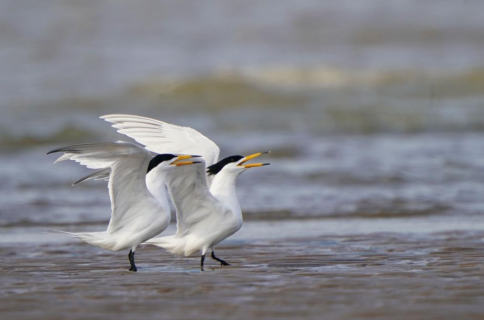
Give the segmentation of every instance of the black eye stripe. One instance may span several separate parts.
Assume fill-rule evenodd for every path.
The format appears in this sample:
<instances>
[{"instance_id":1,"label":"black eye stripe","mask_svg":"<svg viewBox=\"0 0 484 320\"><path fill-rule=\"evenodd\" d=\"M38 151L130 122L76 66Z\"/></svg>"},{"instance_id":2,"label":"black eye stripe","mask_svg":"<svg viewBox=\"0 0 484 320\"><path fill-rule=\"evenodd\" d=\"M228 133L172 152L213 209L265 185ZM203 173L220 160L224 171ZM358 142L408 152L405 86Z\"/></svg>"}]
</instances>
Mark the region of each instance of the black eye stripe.
<instances>
[{"instance_id":1,"label":"black eye stripe","mask_svg":"<svg viewBox=\"0 0 484 320\"><path fill-rule=\"evenodd\" d=\"M225 158L217 163L213 165L208 167L207 170L208 175L215 175L221 171L225 165L239 161L244 157L239 155L236 155L232 156Z\"/></svg>"},{"instance_id":2,"label":"black eye stripe","mask_svg":"<svg viewBox=\"0 0 484 320\"><path fill-rule=\"evenodd\" d=\"M172 154L159 154L154 157L151 160L148 166L147 173L149 172L156 167L162 162L171 160L176 157L178 157Z\"/></svg>"}]
</instances>

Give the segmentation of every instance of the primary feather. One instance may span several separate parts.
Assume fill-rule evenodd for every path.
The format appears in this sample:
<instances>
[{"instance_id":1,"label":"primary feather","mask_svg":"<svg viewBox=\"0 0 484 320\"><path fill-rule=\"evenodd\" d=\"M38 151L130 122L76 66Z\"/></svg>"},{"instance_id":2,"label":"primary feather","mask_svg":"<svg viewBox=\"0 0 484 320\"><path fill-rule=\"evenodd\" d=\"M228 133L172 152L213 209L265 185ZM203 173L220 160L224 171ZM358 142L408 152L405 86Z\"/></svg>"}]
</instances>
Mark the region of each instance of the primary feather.
<instances>
[{"instance_id":1,"label":"primary feather","mask_svg":"<svg viewBox=\"0 0 484 320\"><path fill-rule=\"evenodd\" d=\"M111 172L111 168L109 166L108 168L102 169L100 170L83 177L83 178L80 179L73 183L73 186L85 181L93 179L96 180L103 180L108 181Z\"/></svg>"},{"instance_id":2,"label":"primary feather","mask_svg":"<svg viewBox=\"0 0 484 320\"><path fill-rule=\"evenodd\" d=\"M189 127L178 126L165 122L149 118L133 115L119 114L104 115L100 118L111 123L114 128L118 129L118 132L127 136L144 145L149 150L158 153L189 154L194 154L202 156L208 166L217 162L220 152L219 147L211 140L196 130Z\"/></svg>"}]
</instances>

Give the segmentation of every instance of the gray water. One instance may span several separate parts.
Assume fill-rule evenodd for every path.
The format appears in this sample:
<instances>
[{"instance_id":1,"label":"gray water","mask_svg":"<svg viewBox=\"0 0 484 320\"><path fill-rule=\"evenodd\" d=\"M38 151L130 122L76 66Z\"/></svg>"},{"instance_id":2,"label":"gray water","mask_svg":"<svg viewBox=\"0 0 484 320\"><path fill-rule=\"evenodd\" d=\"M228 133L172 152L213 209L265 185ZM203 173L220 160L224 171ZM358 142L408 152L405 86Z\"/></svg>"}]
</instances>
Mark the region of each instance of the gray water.
<instances>
[{"instance_id":1,"label":"gray water","mask_svg":"<svg viewBox=\"0 0 484 320\"><path fill-rule=\"evenodd\" d=\"M241 177L238 192L247 219L274 219L330 217L396 217L436 215L474 216L482 214L483 198L480 188L483 183L484 74L482 60L484 49L482 1L375 1L324 3L320 1L274 2L208 1L201 6L189 1L139 1L108 1L90 2L45 0L41 1L1 1L0 102L1 191L0 226L38 225L104 222L109 218L108 197L103 183L92 183L74 188L67 187L86 171L73 164L50 164L55 159L43 155L52 148L72 143L125 139L97 118L102 114L122 112L145 115L198 129L220 145L223 156L273 150L272 155L264 160L273 162L273 166L248 172Z\"/></svg>"}]
</instances>

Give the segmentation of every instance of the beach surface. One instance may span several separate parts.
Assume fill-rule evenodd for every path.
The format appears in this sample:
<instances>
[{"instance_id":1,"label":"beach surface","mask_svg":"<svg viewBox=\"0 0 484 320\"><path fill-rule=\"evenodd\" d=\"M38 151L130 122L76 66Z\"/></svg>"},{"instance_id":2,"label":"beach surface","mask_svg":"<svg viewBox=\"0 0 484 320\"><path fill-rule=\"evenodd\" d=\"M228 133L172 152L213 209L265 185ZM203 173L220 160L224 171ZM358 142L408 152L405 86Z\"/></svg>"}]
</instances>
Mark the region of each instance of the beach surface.
<instances>
[{"instance_id":1,"label":"beach surface","mask_svg":"<svg viewBox=\"0 0 484 320\"><path fill-rule=\"evenodd\" d=\"M240 233L218 246L216 254L232 264L228 267L221 267L211 259L207 259L204 272L199 269L200 257L179 258L152 246L142 246L135 254L139 273L128 273L127 252L111 253L68 238L43 233L35 228L11 229L2 236L10 238L9 242L0 242L1 265L0 314L6 319L298 319L484 319L484 313L484 241L484 224L474 221L458 226L448 226L440 232L428 233L428 227L440 223L435 219L416 221L414 233L403 224L400 233L394 230L400 219L376 219L375 223L368 221L341 221L324 219L292 222L247 222ZM334 232L323 235L319 228L325 232L331 227ZM307 234L299 232L301 227L308 230Z\"/></svg>"}]
</instances>

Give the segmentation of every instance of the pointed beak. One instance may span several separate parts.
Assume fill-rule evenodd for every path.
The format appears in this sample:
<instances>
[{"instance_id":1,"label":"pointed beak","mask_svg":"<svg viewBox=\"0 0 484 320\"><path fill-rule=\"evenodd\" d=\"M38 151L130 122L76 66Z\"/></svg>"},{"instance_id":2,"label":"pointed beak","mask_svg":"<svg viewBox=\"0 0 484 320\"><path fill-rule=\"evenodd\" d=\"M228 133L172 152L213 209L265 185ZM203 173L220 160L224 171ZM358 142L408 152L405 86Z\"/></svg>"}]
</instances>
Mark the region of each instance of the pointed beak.
<instances>
[{"instance_id":1,"label":"pointed beak","mask_svg":"<svg viewBox=\"0 0 484 320\"><path fill-rule=\"evenodd\" d=\"M242 165L242 167L247 168L259 167L264 166L270 165L270 163L256 163L252 164Z\"/></svg>"},{"instance_id":2,"label":"pointed beak","mask_svg":"<svg viewBox=\"0 0 484 320\"><path fill-rule=\"evenodd\" d=\"M261 156L261 155L270 153L270 151L265 151L267 152L263 152L257 153L244 157L240 163L237 165L246 168L260 167L263 166L270 165L270 163L260 163L250 164L244 165L246 162L257 157Z\"/></svg>"},{"instance_id":3,"label":"pointed beak","mask_svg":"<svg viewBox=\"0 0 484 320\"><path fill-rule=\"evenodd\" d=\"M180 155L169 165L181 166L194 164L199 163L201 163L201 161L181 161L183 160L200 157L202 156L194 155Z\"/></svg>"}]
</instances>

